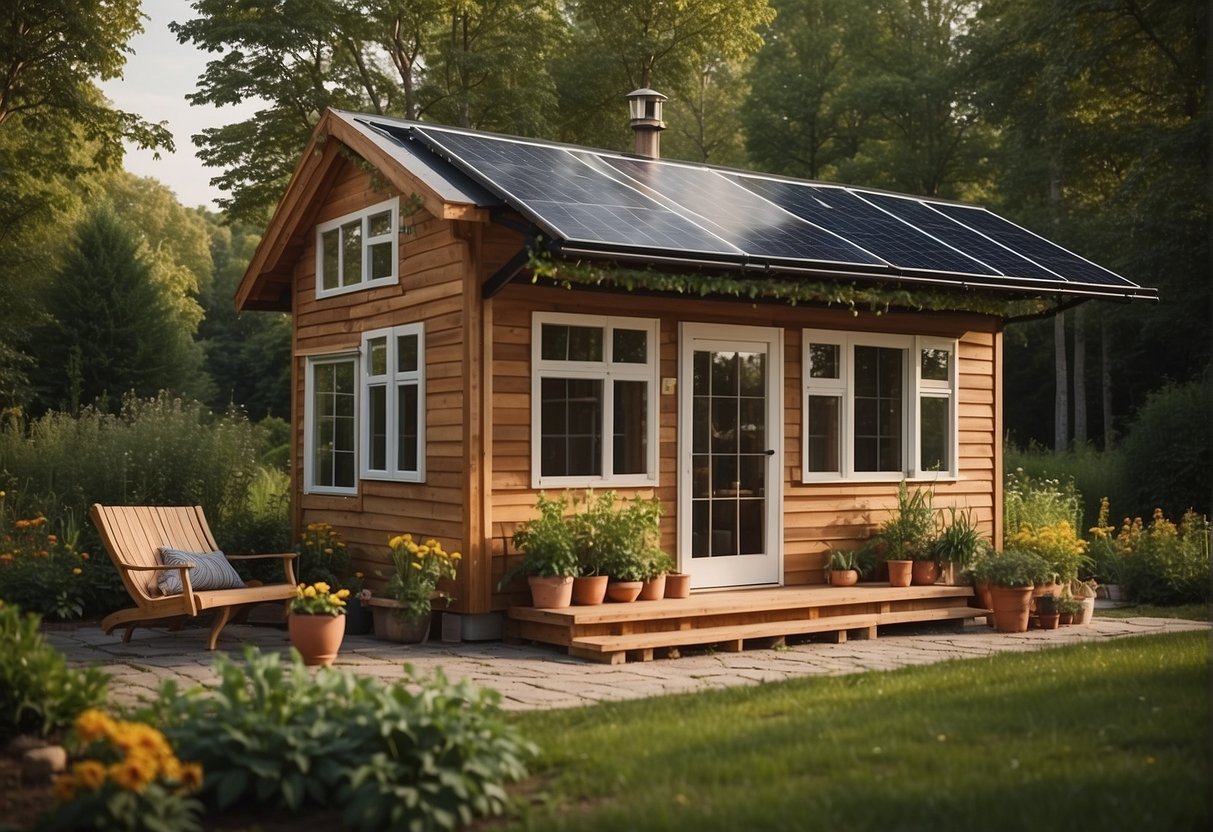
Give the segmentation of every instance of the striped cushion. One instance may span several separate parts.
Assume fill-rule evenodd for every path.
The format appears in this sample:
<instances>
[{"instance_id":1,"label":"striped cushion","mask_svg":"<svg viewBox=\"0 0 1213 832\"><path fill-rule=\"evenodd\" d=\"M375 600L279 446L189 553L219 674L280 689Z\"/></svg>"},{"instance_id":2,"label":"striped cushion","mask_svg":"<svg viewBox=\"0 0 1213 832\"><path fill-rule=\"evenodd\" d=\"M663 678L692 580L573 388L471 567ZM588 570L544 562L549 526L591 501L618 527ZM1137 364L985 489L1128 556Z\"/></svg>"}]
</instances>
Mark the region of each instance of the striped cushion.
<instances>
[{"instance_id":1,"label":"striped cushion","mask_svg":"<svg viewBox=\"0 0 1213 832\"><path fill-rule=\"evenodd\" d=\"M244 583L221 551L205 553L188 552L165 547L159 549L163 565L171 566L194 564L194 568L190 570L191 588L196 591L245 587ZM161 573L158 581L161 592L166 595L181 594L183 590L179 571L166 571Z\"/></svg>"}]
</instances>

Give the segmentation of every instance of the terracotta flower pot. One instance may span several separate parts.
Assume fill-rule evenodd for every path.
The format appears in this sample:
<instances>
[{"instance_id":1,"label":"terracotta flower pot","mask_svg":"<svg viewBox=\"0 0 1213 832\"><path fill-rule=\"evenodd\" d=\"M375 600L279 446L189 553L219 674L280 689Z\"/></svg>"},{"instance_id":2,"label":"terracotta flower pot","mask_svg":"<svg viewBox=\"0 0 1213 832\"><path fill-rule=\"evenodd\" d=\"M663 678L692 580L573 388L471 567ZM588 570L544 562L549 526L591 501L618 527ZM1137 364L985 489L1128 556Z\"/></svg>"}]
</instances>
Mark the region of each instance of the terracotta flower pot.
<instances>
[{"instance_id":1,"label":"terracotta flower pot","mask_svg":"<svg viewBox=\"0 0 1213 832\"><path fill-rule=\"evenodd\" d=\"M667 576L664 574L643 582L641 590L638 596L638 600L646 601L653 600L661 600L665 595L665 589Z\"/></svg>"},{"instance_id":2,"label":"terracotta flower pot","mask_svg":"<svg viewBox=\"0 0 1213 832\"><path fill-rule=\"evenodd\" d=\"M603 603L609 578L603 574L597 576L578 576L573 579L572 594L572 605L599 605Z\"/></svg>"},{"instance_id":3,"label":"terracotta flower pot","mask_svg":"<svg viewBox=\"0 0 1213 832\"><path fill-rule=\"evenodd\" d=\"M678 599L684 599L689 597L690 591L690 575L686 573L671 573L666 575L665 594L665 598Z\"/></svg>"},{"instance_id":4,"label":"terracotta flower pot","mask_svg":"<svg viewBox=\"0 0 1213 832\"><path fill-rule=\"evenodd\" d=\"M532 595L532 602L534 607L542 609L568 608L572 603L573 577L552 577L530 576L528 580Z\"/></svg>"},{"instance_id":5,"label":"terracotta flower pot","mask_svg":"<svg viewBox=\"0 0 1213 832\"><path fill-rule=\"evenodd\" d=\"M607 599L612 602L623 603L634 602L638 596L642 588L642 581L612 581L608 583L607 592Z\"/></svg>"},{"instance_id":6,"label":"terracotta flower pot","mask_svg":"<svg viewBox=\"0 0 1213 832\"><path fill-rule=\"evenodd\" d=\"M380 640L411 644L420 644L428 641L432 622L431 614L415 618L403 615L404 604L394 599L373 597L369 602L374 620L374 636Z\"/></svg>"},{"instance_id":7,"label":"terracotta flower pot","mask_svg":"<svg viewBox=\"0 0 1213 832\"><path fill-rule=\"evenodd\" d=\"M292 646L299 651L305 664L310 666L331 665L338 654L345 632L345 616L298 614L290 614L288 618L288 630Z\"/></svg>"},{"instance_id":8,"label":"terracotta flower pot","mask_svg":"<svg viewBox=\"0 0 1213 832\"><path fill-rule=\"evenodd\" d=\"M912 579L913 561L909 560L888 560L887 564L890 586L895 587L909 587Z\"/></svg>"},{"instance_id":9,"label":"terracotta flower pot","mask_svg":"<svg viewBox=\"0 0 1213 832\"><path fill-rule=\"evenodd\" d=\"M1007 587L995 586L991 588L994 625L998 631L1011 633L1027 631L1028 626L1032 593L1032 587Z\"/></svg>"},{"instance_id":10,"label":"terracotta flower pot","mask_svg":"<svg viewBox=\"0 0 1213 832\"><path fill-rule=\"evenodd\" d=\"M931 585L935 584L939 577L939 567L937 562L928 560L912 561L912 585Z\"/></svg>"},{"instance_id":11,"label":"terracotta flower pot","mask_svg":"<svg viewBox=\"0 0 1213 832\"><path fill-rule=\"evenodd\" d=\"M1048 630L1057 629L1061 621L1061 614L1055 613L1050 614L1037 614L1037 621L1040 629Z\"/></svg>"},{"instance_id":12,"label":"terracotta flower pot","mask_svg":"<svg viewBox=\"0 0 1213 832\"><path fill-rule=\"evenodd\" d=\"M849 587L858 584L859 574L857 570L849 569L847 570L829 570L829 582L831 586L840 587Z\"/></svg>"}]
</instances>

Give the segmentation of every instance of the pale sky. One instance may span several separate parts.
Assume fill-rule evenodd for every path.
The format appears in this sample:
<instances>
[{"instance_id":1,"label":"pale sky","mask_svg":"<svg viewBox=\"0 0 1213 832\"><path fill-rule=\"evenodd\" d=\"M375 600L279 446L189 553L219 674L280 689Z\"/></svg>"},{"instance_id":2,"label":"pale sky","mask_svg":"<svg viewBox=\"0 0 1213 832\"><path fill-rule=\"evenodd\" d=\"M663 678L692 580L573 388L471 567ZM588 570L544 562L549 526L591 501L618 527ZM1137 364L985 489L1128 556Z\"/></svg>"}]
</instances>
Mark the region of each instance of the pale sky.
<instances>
[{"instance_id":1,"label":"pale sky","mask_svg":"<svg viewBox=\"0 0 1213 832\"><path fill-rule=\"evenodd\" d=\"M134 53L128 56L123 78L103 83L101 89L117 108L138 114L149 122L165 121L174 136L176 153L161 152L160 160L155 160L152 153L128 146L124 162L125 169L137 175L156 179L175 192L180 202L187 207L203 206L216 210L211 201L222 193L207 183L222 170L205 167L195 155L196 149L190 137L206 127L223 125L242 120L257 110L256 104L249 103L236 107L191 106L184 96L196 90L198 76L204 71L207 60L219 57L218 53L202 53L190 45L180 45L168 27L169 22L185 22L195 16L188 0L142 0L144 32L136 36L129 44Z\"/></svg>"}]
</instances>

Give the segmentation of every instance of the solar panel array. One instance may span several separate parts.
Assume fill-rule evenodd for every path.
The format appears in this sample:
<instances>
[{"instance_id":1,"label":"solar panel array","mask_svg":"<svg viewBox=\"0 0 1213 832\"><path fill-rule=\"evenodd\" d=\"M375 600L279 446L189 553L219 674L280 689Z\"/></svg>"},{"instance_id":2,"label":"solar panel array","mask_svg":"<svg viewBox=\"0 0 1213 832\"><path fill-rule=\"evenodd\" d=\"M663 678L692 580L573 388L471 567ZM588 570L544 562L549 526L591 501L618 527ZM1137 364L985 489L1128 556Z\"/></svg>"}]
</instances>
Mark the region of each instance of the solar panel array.
<instances>
[{"instance_id":1,"label":"solar panel array","mask_svg":"<svg viewBox=\"0 0 1213 832\"><path fill-rule=\"evenodd\" d=\"M375 124L401 141L416 139L484 186L566 249L643 257L670 257L762 267L786 271L804 270L898 276L1000 288L1047 289L1136 296L1153 293L982 208L942 201L728 170L433 126Z\"/></svg>"}]
</instances>

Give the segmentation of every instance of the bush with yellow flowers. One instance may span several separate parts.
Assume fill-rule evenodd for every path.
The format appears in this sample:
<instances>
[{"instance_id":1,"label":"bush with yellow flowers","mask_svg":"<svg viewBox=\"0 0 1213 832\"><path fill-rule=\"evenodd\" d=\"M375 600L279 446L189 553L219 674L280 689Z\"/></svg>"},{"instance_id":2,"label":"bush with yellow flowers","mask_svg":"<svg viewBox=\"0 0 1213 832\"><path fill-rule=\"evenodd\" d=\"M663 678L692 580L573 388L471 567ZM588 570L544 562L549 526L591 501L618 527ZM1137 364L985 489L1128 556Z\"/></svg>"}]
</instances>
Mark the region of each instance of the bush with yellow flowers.
<instances>
[{"instance_id":1,"label":"bush with yellow flowers","mask_svg":"<svg viewBox=\"0 0 1213 832\"><path fill-rule=\"evenodd\" d=\"M1087 543L1079 538L1074 528L1068 520L1062 520L1048 525L1038 526L1023 524L1013 533L1006 536L1006 548L1032 552L1044 558L1059 581L1066 583L1078 578L1080 572L1091 563L1086 555Z\"/></svg>"},{"instance_id":2,"label":"bush with yellow flowers","mask_svg":"<svg viewBox=\"0 0 1213 832\"><path fill-rule=\"evenodd\" d=\"M451 596L444 590L438 588L439 580L454 579L457 573L457 565L462 555L458 552L447 553L439 541L431 538L421 542L416 542L411 534L402 534L389 538L390 556L394 569L387 582L386 591L388 595L404 605L402 613L405 618L412 621L427 620L431 612L433 599L443 600L449 603Z\"/></svg>"},{"instance_id":3,"label":"bush with yellow flowers","mask_svg":"<svg viewBox=\"0 0 1213 832\"><path fill-rule=\"evenodd\" d=\"M341 585L341 579L347 574L350 558L347 546L343 541L339 532L329 523L309 523L301 536L298 551L299 556L296 567L299 580L305 583L314 583L320 581L336 586Z\"/></svg>"},{"instance_id":4,"label":"bush with yellow flowers","mask_svg":"<svg viewBox=\"0 0 1213 832\"><path fill-rule=\"evenodd\" d=\"M333 590L327 583L322 581L311 584L300 583L296 588L296 595L290 602L290 610L291 614L336 616L345 614L346 599L351 595L348 589Z\"/></svg>"},{"instance_id":5,"label":"bush with yellow flowers","mask_svg":"<svg viewBox=\"0 0 1213 832\"><path fill-rule=\"evenodd\" d=\"M56 779L54 787L56 804L40 821L39 828L51 832L62 830L114 830L156 832L200 830L201 802L190 796L202 786L203 774L200 764L181 761L162 732L146 723L120 721L97 709L87 709L75 719L72 743L77 752L71 768Z\"/></svg>"},{"instance_id":6,"label":"bush with yellow flowers","mask_svg":"<svg viewBox=\"0 0 1213 832\"><path fill-rule=\"evenodd\" d=\"M1107 525L1106 512L1101 512L1101 523L1090 531L1110 551L1116 551L1119 583L1127 598L1140 603L1171 605L1190 603L1207 603L1211 597L1210 580L1210 525L1207 518L1189 509L1177 524L1167 518L1161 508L1156 508L1149 524L1143 523L1142 517L1125 518L1114 539L1110 536L1111 527Z\"/></svg>"}]
</instances>

